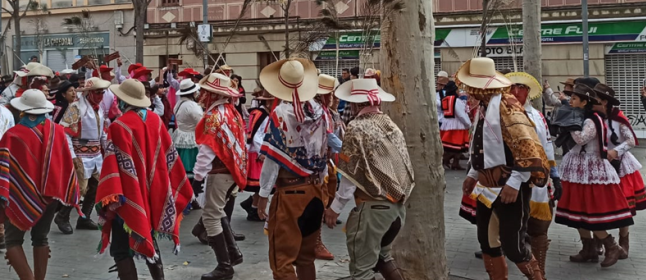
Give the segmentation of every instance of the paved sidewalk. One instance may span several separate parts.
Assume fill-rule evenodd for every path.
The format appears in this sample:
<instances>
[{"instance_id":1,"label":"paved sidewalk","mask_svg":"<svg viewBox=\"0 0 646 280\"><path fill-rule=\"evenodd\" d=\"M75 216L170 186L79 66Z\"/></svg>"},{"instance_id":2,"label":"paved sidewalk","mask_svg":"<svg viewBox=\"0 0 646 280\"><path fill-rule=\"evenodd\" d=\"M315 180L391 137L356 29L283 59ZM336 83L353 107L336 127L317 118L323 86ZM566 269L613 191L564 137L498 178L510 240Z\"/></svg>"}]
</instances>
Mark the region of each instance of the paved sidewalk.
<instances>
[{"instance_id":1,"label":"paved sidewalk","mask_svg":"<svg viewBox=\"0 0 646 280\"><path fill-rule=\"evenodd\" d=\"M629 280L646 279L646 252L641 250L645 248L646 212L636 216L636 225L631 228L631 254L629 258L608 269L601 269L598 264L576 264L568 261L568 256L577 253L580 247L577 231L554 223L550 229L551 246L548 254L547 279L582 280L622 279ZM52 251L47 279L117 279L116 273L108 273L108 268L115 263L107 254L97 256L96 251L100 232L77 231L72 235L62 235L54 223L50 235ZM465 174L457 171L448 171L446 175L447 185L445 202L446 250L448 262L452 275L459 277L453 279L487 279L482 262L473 257L473 252L478 250L475 227L459 217L458 212L461 195L461 184ZM178 256L172 255L172 242L165 240L160 242L165 269L166 279L200 279L200 275L215 268L215 258L213 252L190 235L190 230L199 217L200 211L195 211L184 219L181 232L182 250ZM236 280L267 280L272 279L267 257L267 240L262 230L263 223L245 221L243 210L236 206L232 223L234 230L247 236L247 240L238 243L244 255L244 263L236 267ZM317 261L318 279L334 280L348 277L348 257L342 225L333 230L323 228L323 241L336 257L335 261ZM19 279L2 261L0 265L0 279ZM140 279L151 279L142 259L137 264ZM646 163L646 148L638 148L633 151L640 161ZM510 263L510 280L522 279L515 267ZM346 219L351 206L348 205L340 219ZM30 260L31 249L25 246ZM241 194L240 199L246 198L247 194ZM31 245L28 239L24 244ZM75 215L71 221L77 220Z\"/></svg>"}]
</instances>

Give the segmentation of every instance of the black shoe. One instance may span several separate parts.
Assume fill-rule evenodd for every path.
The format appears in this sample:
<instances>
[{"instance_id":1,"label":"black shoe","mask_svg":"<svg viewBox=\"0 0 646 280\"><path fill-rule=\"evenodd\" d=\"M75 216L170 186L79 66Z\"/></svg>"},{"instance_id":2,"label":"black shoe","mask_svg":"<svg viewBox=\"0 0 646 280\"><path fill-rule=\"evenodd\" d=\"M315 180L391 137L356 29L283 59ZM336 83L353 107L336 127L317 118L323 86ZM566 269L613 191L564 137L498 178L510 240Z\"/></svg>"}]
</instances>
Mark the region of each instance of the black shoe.
<instances>
[{"instance_id":1,"label":"black shoe","mask_svg":"<svg viewBox=\"0 0 646 280\"><path fill-rule=\"evenodd\" d=\"M79 217L78 221L77 219L76 229L94 230L98 230L99 229L98 226L94 221L89 218L83 218Z\"/></svg>"},{"instance_id":2,"label":"black shoe","mask_svg":"<svg viewBox=\"0 0 646 280\"><path fill-rule=\"evenodd\" d=\"M0 236L0 249L6 249L5 238L4 236Z\"/></svg>"},{"instance_id":3,"label":"black shoe","mask_svg":"<svg viewBox=\"0 0 646 280\"><path fill-rule=\"evenodd\" d=\"M249 212L248 211L247 220L249 221L260 222L264 222L265 220L260 218L257 211L257 208L252 208L253 211Z\"/></svg>"},{"instance_id":4,"label":"black shoe","mask_svg":"<svg viewBox=\"0 0 646 280\"><path fill-rule=\"evenodd\" d=\"M475 257L475 258L479 259L483 259L483 255L482 251L478 251L474 253Z\"/></svg>"},{"instance_id":5,"label":"black shoe","mask_svg":"<svg viewBox=\"0 0 646 280\"><path fill-rule=\"evenodd\" d=\"M73 233L73 229L70 223L69 218L70 213L73 208L74 207L69 207L63 206L56 215L54 221L58 227L60 231L64 234L71 234Z\"/></svg>"},{"instance_id":6,"label":"black shoe","mask_svg":"<svg viewBox=\"0 0 646 280\"><path fill-rule=\"evenodd\" d=\"M234 235L234 240L237 241L244 241L246 238L247 237L243 234L239 234L234 231L232 231L233 237Z\"/></svg>"},{"instance_id":7,"label":"black shoe","mask_svg":"<svg viewBox=\"0 0 646 280\"><path fill-rule=\"evenodd\" d=\"M338 225L342 224L342 221L338 219L336 221L337 226Z\"/></svg>"},{"instance_id":8,"label":"black shoe","mask_svg":"<svg viewBox=\"0 0 646 280\"><path fill-rule=\"evenodd\" d=\"M218 263L217 267L212 271L208 273L201 276L201 280L229 280L233 279L234 274L234 270L232 265L230 259L229 253L227 249L227 243L225 239L224 232L220 234L215 236L209 236L208 239L209 246L213 249Z\"/></svg>"},{"instance_id":9,"label":"black shoe","mask_svg":"<svg viewBox=\"0 0 646 280\"><path fill-rule=\"evenodd\" d=\"M237 245L235 238L235 233L232 231L229 220L223 217L222 221L223 233L225 240L229 257L230 262L233 267L243 262L243 256Z\"/></svg>"},{"instance_id":10,"label":"black shoe","mask_svg":"<svg viewBox=\"0 0 646 280\"><path fill-rule=\"evenodd\" d=\"M255 210L252 206L253 204L253 196L250 196L250 197L239 204L247 213L248 215Z\"/></svg>"}]
</instances>

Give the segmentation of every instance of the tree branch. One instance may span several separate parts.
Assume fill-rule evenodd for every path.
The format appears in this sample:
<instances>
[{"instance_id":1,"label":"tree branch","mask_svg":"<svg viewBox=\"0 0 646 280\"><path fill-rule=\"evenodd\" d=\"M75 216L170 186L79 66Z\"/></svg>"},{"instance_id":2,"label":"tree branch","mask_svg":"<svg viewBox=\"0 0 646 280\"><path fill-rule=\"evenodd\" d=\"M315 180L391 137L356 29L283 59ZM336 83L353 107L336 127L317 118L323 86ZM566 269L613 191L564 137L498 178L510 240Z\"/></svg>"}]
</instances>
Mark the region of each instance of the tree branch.
<instances>
[{"instance_id":1,"label":"tree branch","mask_svg":"<svg viewBox=\"0 0 646 280\"><path fill-rule=\"evenodd\" d=\"M2 6L2 10L3 10L8 13L11 14L14 12L10 11L7 9L3 7Z\"/></svg>"},{"instance_id":2,"label":"tree branch","mask_svg":"<svg viewBox=\"0 0 646 280\"><path fill-rule=\"evenodd\" d=\"M20 17L21 18L23 18L26 14L29 9L34 1L35 0L29 0L29 2L27 4L25 9ZM16 5L18 9L16 10L19 10L19 5Z\"/></svg>"}]
</instances>

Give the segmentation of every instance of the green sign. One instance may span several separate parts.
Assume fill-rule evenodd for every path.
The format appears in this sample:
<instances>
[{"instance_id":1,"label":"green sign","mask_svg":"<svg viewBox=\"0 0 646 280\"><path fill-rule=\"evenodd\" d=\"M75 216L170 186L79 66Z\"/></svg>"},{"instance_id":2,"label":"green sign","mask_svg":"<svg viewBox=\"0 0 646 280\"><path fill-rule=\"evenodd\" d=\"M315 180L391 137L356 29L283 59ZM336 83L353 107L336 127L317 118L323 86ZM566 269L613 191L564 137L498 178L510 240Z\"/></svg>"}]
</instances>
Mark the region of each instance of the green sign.
<instances>
[{"instance_id":1,"label":"green sign","mask_svg":"<svg viewBox=\"0 0 646 280\"><path fill-rule=\"evenodd\" d=\"M375 30L368 36L362 32L351 32L343 33L339 35L339 48L342 49L359 48L363 48L366 43L372 42L374 46L378 48L380 45L380 40L381 38L379 30ZM330 36L327 40L323 48L324 49L336 49L337 45L336 46L337 41L334 36Z\"/></svg>"},{"instance_id":2,"label":"green sign","mask_svg":"<svg viewBox=\"0 0 646 280\"><path fill-rule=\"evenodd\" d=\"M633 53L646 53L646 42L630 42L626 43L615 43L612 47L608 52L610 54Z\"/></svg>"},{"instance_id":3,"label":"green sign","mask_svg":"<svg viewBox=\"0 0 646 280\"><path fill-rule=\"evenodd\" d=\"M53 49L79 48L88 49L100 48L109 46L109 33L70 34L46 34L38 36L30 35L22 35L21 40L22 50Z\"/></svg>"},{"instance_id":4,"label":"green sign","mask_svg":"<svg viewBox=\"0 0 646 280\"><path fill-rule=\"evenodd\" d=\"M628 41L637 40L639 35L643 32L646 27L646 21L637 21L633 22L590 22L588 32L590 41ZM543 43L581 42L583 31L581 23L558 23L556 24L543 24L541 27L541 35ZM522 41L523 34L522 25L515 25L510 27L497 27L496 30L488 41L489 44L506 44L510 42L509 38L515 38L517 42Z\"/></svg>"},{"instance_id":5,"label":"green sign","mask_svg":"<svg viewBox=\"0 0 646 280\"><path fill-rule=\"evenodd\" d=\"M360 54L360 50L339 50L339 59L359 59ZM320 51L316 59L317 60L335 60L337 55L337 51Z\"/></svg>"}]
</instances>

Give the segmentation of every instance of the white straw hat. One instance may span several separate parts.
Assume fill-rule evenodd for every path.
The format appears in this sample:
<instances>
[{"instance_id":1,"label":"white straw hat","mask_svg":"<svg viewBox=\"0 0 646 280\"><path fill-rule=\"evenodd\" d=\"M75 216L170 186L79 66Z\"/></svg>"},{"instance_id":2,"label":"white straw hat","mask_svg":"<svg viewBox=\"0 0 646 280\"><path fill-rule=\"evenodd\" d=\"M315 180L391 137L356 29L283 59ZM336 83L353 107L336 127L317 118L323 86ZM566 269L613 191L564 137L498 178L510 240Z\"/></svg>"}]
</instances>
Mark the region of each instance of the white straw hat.
<instances>
[{"instance_id":1,"label":"white straw hat","mask_svg":"<svg viewBox=\"0 0 646 280\"><path fill-rule=\"evenodd\" d=\"M11 106L20 111L24 112L28 114L38 115L47 113L51 112L54 108L53 103L48 100L43 92L39 90L34 89L30 89L23 92L23 94L19 97L15 98L10 101Z\"/></svg>"},{"instance_id":2,"label":"white straw hat","mask_svg":"<svg viewBox=\"0 0 646 280\"><path fill-rule=\"evenodd\" d=\"M53 77L54 75L53 71L48 67L43 65L43 64L35 62L30 62L22 69L18 71L14 71L19 77L32 76L42 76Z\"/></svg>"},{"instance_id":3,"label":"white straw hat","mask_svg":"<svg viewBox=\"0 0 646 280\"><path fill-rule=\"evenodd\" d=\"M83 88L79 88L78 91L84 91L97 90L106 89L110 87L111 86L111 82L102 79L97 77L93 77L89 79L88 78L85 82L85 86Z\"/></svg>"},{"instance_id":4,"label":"white straw hat","mask_svg":"<svg viewBox=\"0 0 646 280\"><path fill-rule=\"evenodd\" d=\"M362 103L369 102L373 105L378 105L382 102L390 102L395 101L395 97L391 94L386 92L378 86L376 79L354 79L356 80L351 80L344 83L337 88L335 92L335 96L340 99L352 103Z\"/></svg>"},{"instance_id":5,"label":"white straw hat","mask_svg":"<svg viewBox=\"0 0 646 280\"><path fill-rule=\"evenodd\" d=\"M338 87L339 83L337 79L331 76L324 74L320 74L318 77L319 84L318 85L317 94L327 94L333 91Z\"/></svg>"},{"instance_id":6,"label":"white straw hat","mask_svg":"<svg viewBox=\"0 0 646 280\"><path fill-rule=\"evenodd\" d=\"M239 93L231 87L231 80L229 77L219 73L212 73L202 78L199 82L199 86L203 89L208 91L214 93L230 97L235 97L239 96Z\"/></svg>"},{"instance_id":7,"label":"white straw hat","mask_svg":"<svg viewBox=\"0 0 646 280\"><path fill-rule=\"evenodd\" d=\"M200 90L200 85L196 84L190 79L185 79L180 82L180 91L175 94L178 95L185 95L192 94Z\"/></svg>"},{"instance_id":8,"label":"white straw hat","mask_svg":"<svg viewBox=\"0 0 646 280\"><path fill-rule=\"evenodd\" d=\"M269 93L277 98L290 102L294 102L295 96L301 102L307 101L313 98L317 93L318 83L317 70L313 62L309 60L300 58L290 58L281 60L273 63L265 67L261 72L259 77L262 85Z\"/></svg>"},{"instance_id":9,"label":"white straw hat","mask_svg":"<svg viewBox=\"0 0 646 280\"><path fill-rule=\"evenodd\" d=\"M146 96L145 92L145 88L142 82L138 80L134 79L126 79L122 84L118 85L113 85L108 88L121 100L130 105L141 108L147 108L151 106L151 102L150 98Z\"/></svg>"},{"instance_id":10,"label":"white straw hat","mask_svg":"<svg viewBox=\"0 0 646 280\"><path fill-rule=\"evenodd\" d=\"M456 77L459 82L473 88L482 89L497 89L510 87L512 83L507 77L495 70L495 62L490 58L477 57L479 58L474 58L464 63L458 71Z\"/></svg>"}]
</instances>

